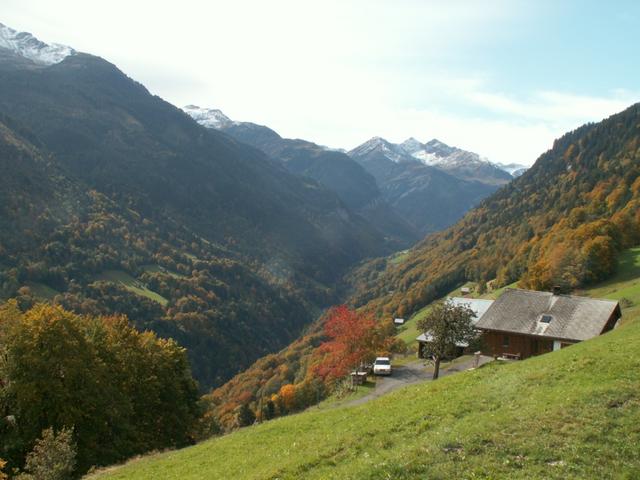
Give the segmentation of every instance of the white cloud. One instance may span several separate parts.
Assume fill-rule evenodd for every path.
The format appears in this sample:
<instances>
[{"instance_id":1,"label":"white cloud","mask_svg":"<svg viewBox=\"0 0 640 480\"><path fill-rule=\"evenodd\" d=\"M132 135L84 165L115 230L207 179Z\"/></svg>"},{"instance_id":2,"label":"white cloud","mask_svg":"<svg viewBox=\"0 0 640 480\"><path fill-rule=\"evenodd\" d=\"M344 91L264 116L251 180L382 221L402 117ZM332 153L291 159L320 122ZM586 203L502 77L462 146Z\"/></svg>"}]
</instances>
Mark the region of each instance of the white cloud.
<instances>
[{"instance_id":1,"label":"white cloud","mask_svg":"<svg viewBox=\"0 0 640 480\"><path fill-rule=\"evenodd\" d=\"M514 97L503 94L478 91L466 92L466 99L491 111L504 114L512 114L519 118L552 121L559 124L567 122L598 120L623 109L630 105L639 96L623 91L613 91L610 96L602 97L579 95L571 93L552 91L544 91L536 92L524 99Z\"/></svg>"},{"instance_id":2,"label":"white cloud","mask_svg":"<svg viewBox=\"0 0 640 480\"><path fill-rule=\"evenodd\" d=\"M62 43L105 57L156 94L179 106L190 103L220 108L232 118L267 124L285 136L304 138L335 147L351 147L376 134L397 141L412 136L426 140L437 137L446 142L475 151L496 161L532 163L557 137L587 121L598 120L619 110L636 100L629 91L593 96L557 91L541 86L533 91L499 88L494 65L483 65L484 70L473 70L464 54L469 47L483 42L493 46L508 42L514 18L527 22L536 15L536 2L455 0L446 2L421 0L340 0L310 1L290 0L182 1L178 3L119 0L103 3L80 0L3 0L3 22L15 28L27 30L46 41Z\"/></svg>"}]
</instances>

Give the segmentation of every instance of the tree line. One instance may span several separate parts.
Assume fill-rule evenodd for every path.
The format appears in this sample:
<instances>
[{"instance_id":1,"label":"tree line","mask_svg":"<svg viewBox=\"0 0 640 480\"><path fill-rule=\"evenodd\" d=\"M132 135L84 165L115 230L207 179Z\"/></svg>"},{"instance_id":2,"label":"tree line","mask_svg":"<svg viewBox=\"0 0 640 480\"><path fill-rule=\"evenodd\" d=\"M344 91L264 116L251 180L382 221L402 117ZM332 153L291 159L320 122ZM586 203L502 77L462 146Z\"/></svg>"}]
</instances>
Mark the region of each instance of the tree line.
<instances>
[{"instance_id":1,"label":"tree line","mask_svg":"<svg viewBox=\"0 0 640 480\"><path fill-rule=\"evenodd\" d=\"M74 474L81 474L93 466L108 465L147 451L187 445L197 439L200 415L197 386L191 375L185 350L171 340L160 339L154 333L137 331L124 316L95 316L74 314L57 305L37 304L23 313L15 300L0 306L0 456L11 470L23 468L37 442L49 429L56 433L72 431L75 454Z\"/></svg>"}]
</instances>

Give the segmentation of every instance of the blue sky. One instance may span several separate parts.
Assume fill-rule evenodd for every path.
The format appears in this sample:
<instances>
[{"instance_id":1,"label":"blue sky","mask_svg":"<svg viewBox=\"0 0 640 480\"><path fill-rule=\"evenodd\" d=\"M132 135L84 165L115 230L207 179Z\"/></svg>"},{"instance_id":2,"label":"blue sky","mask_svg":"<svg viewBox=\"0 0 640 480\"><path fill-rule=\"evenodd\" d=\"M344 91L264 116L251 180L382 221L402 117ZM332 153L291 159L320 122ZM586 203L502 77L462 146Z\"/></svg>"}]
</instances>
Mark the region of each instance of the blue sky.
<instances>
[{"instance_id":1,"label":"blue sky","mask_svg":"<svg viewBox=\"0 0 640 480\"><path fill-rule=\"evenodd\" d=\"M260 0L155 2L114 0L100 3L75 0L4 0L0 21L14 28L29 31L45 41L68 44L77 49L103 56L158 95L179 106L190 104L220 108L232 118L270 125L284 136L303 138L333 147L351 148L377 134L395 142L413 136L424 141L435 137L447 143L478 152L492 160L530 164L562 134L588 121L597 121L640 100L640 1L592 1L450 0L446 1L378 0Z\"/></svg>"}]
</instances>

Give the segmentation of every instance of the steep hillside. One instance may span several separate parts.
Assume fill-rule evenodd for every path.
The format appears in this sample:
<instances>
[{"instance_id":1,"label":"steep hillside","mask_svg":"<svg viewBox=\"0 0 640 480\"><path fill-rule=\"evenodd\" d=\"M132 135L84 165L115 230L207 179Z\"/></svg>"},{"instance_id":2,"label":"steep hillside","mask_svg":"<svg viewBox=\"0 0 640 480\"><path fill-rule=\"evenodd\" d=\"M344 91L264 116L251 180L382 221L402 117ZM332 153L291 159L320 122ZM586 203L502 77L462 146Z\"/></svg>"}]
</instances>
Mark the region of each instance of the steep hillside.
<instances>
[{"instance_id":1,"label":"steep hillside","mask_svg":"<svg viewBox=\"0 0 640 480\"><path fill-rule=\"evenodd\" d=\"M355 271L350 278L355 291L354 303L374 310L385 317L393 315L407 316L467 280L479 282L482 290L489 280L497 287L521 279L521 286L537 289L548 289L557 284L567 290L607 278L614 271L617 252L640 241L640 105L636 105L599 123L586 125L556 140L552 149L542 155L531 169L484 201L450 229L428 237L400 259L376 260Z\"/></svg>"},{"instance_id":2,"label":"steep hillside","mask_svg":"<svg viewBox=\"0 0 640 480\"><path fill-rule=\"evenodd\" d=\"M273 159L280 162L292 173L314 179L322 185L335 192L348 207L361 215L384 236L396 242L400 249L411 245L420 238L419 232L403 219L382 197L375 180L364 168L343 152L328 149L306 140L284 138L268 127L248 122L232 121L219 110L213 109L205 109L190 105L183 109L203 126L224 132L239 141L257 148Z\"/></svg>"},{"instance_id":3,"label":"steep hillside","mask_svg":"<svg viewBox=\"0 0 640 480\"><path fill-rule=\"evenodd\" d=\"M66 176L36 147L7 126L7 122L0 122L0 164L13 174L0 176L0 285L3 298L16 296L24 308L38 299L47 299L78 312L93 314L115 312L126 313L139 329L153 329L162 335L175 338L188 348L193 371L204 387L218 384L259 356L277 349L295 336L312 317L300 294L290 291L291 286L268 281L269 272L257 263L250 263L194 234L183 225L168 218L146 216L126 205L121 205L79 181Z\"/></svg>"},{"instance_id":4,"label":"steep hillside","mask_svg":"<svg viewBox=\"0 0 640 480\"><path fill-rule=\"evenodd\" d=\"M525 479L576 478L634 478L640 475L640 453L633 447L640 439L636 420L640 412L640 380L634 371L640 367L640 320L637 309L623 309L624 325L601 337L552 353L511 364L490 364L476 370L403 389L358 407L319 410L314 407L304 413L271 421L179 451L147 457L89 478L110 479L152 479L161 473L164 478L338 479L499 478ZM607 285L611 299L628 295L630 277L612 279ZM627 275L639 275L638 269L624 268ZM640 303L640 294L628 299Z\"/></svg>"},{"instance_id":5,"label":"steep hillside","mask_svg":"<svg viewBox=\"0 0 640 480\"><path fill-rule=\"evenodd\" d=\"M352 211L333 193L312 180L295 176L260 152L213 130L205 129L180 110L154 96L105 60L68 49L68 55L44 63L21 55L22 43L0 46L0 168L9 174L1 175L0 234L0 294L5 298L18 295L25 306L42 296L77 311L92 313L126 313L142 328L151 328L163 335L173 336L188 348L195 375L204 388L217 385L260 356L276 350L295 338L320 308L337 300L336 284L348 268L364 258L390 252L394 247L380 233ZM30 42L34 38L27 34L11 37ZM48 51L38 43L39 52Z\"/></svg>"},{"instance_id":6,"label":"steep hillside","mask_svg":"<svg viewBox=\"0 0 640 480\"><path fill-rule=\"evenodd\" d=\"M561 284L567 291L609 277L616 268L616 257L620 249L640 243L640 179L638 104L596 125L587 125L557 141L553 149L543 155L529 172L489 198L457 224L444 232L430 236L413 249L366 263L352 272L350 277L355 294L352 300L356 306L373 311L385 322L398 315L410 319L404 339L413 345L415 317L435 299L443 297L468 281L475 281L481 294L490 282L493 289L519 281L526 287L542 289ZM254 402L266 393L270 394L288 383L297 384L305 378L310 354L321 341L319 324L315 324L315 330L277 354L260 360L213 393L213 410L222 415L241 404Z\"/></svg>"},{"instance_id":7,"label":"steep hillside","mask_svg":"<svg viewBox=\"0 0 640 480\"><path fill-rule=\"evenodd\" d=\"M467 176L458 177L443 168L424 163L411 155L405 148L376 137L349 152L349 155L374 176L386 201L414 226L424 234L441 230L453 224L470 209L508 180L484 182L467 178ZM510 176L501 170L501 175Z\"/></svg>"}]
</instances>

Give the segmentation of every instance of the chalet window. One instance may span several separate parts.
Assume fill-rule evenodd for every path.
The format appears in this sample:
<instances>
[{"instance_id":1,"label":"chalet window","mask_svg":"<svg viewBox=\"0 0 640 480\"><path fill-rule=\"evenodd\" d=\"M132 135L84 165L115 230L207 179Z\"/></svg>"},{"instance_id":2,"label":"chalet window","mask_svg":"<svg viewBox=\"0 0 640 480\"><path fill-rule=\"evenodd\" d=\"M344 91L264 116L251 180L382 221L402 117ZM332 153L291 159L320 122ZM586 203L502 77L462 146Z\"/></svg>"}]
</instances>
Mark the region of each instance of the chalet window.
<instances>
[{"instance_id":1,"label":"chalet window","mask_svg":"<svg viewBox=\"0 0 640 480\"><path fill-rule=\"evenodd\" d=\"M540 319L539 322L549 324L553 319L553 315L543 314Z\"/></svg>"},{"instance_id":2,"label":"chalet window","mask_svg":"<svg viewBox=\"0 0 640 480\"><path fill-rule=\"evenodd\" d=\"M510 345L510 337L506 335L503 337L503 341L502 346L505 347L509 347Z\"/></svg>"}]
</instances>

